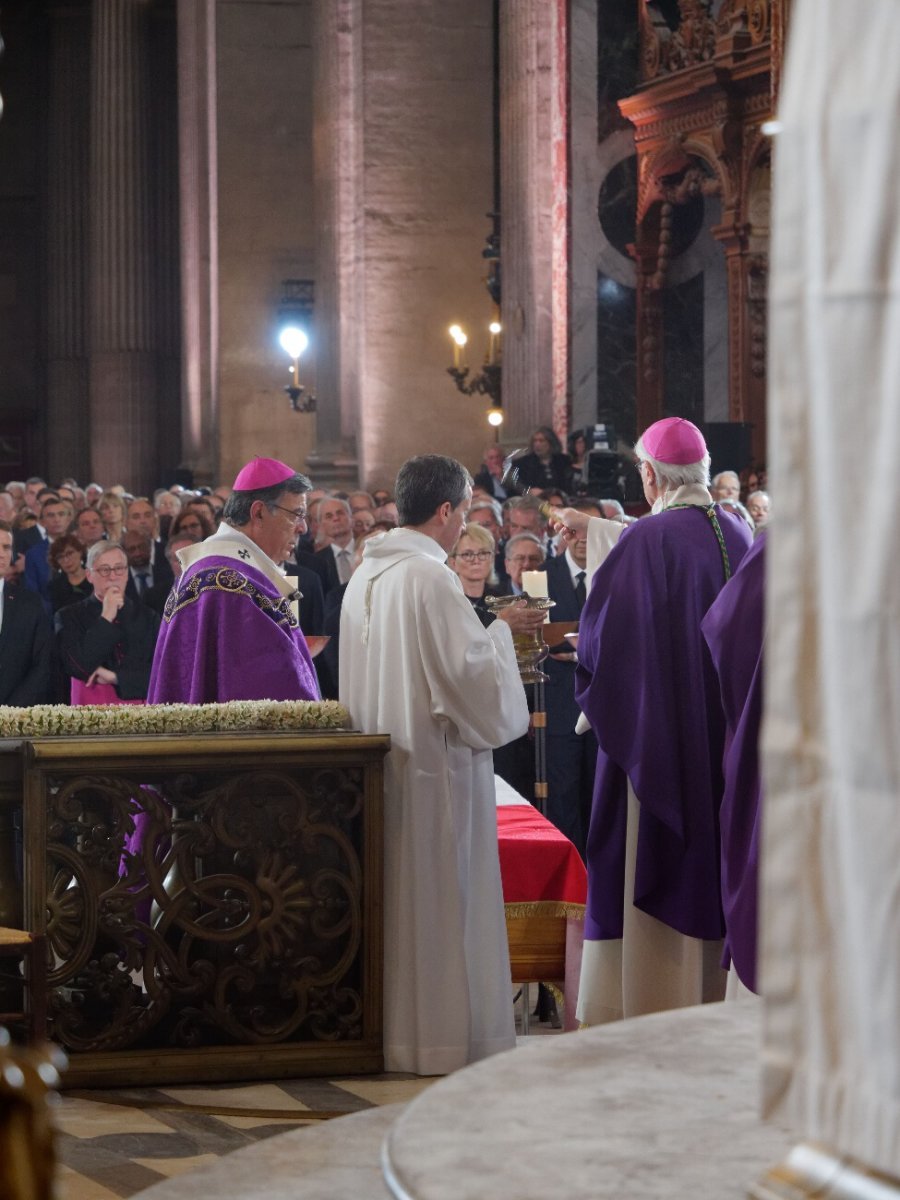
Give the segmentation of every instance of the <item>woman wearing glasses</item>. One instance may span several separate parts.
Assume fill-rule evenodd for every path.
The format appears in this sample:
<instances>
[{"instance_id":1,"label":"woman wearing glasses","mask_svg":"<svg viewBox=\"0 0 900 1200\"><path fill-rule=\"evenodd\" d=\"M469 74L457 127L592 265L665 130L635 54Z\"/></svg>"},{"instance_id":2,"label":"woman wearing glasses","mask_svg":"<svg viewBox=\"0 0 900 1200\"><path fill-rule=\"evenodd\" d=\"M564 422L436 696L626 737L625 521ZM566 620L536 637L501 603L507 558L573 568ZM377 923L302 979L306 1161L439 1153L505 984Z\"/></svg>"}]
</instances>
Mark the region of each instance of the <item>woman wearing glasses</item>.
<instances>
[{"instance_id":1,"label":"woman wearing glasses","mask_svg":"<svg viewBox=\"0 0 900 1200\"><path fill-rule=\"evenodd\" d=\"M125 597L129 563L120 544L101 541L91 546L87 555L87 575L93 593L85 599L60 610L58 644L62 667L72 681L72 704L99 704L143 701L146 697L160 618L151 608Z\"/></svg>"},{"instance_id":2,"label":"woman wearing glasses","mask_svg":"<svg viewBox=\"0 0 900 1200\"><path fill-rule=\"evenodd\" d=\"M494 570L495 554L495 542L489 531L479 525L471 524L465 527L448 557L449 565L460 578L464 592L485 627L495 619L495 615L485 605L485 596L505 594L498 585Z\"/></svg>"}]
</instances>

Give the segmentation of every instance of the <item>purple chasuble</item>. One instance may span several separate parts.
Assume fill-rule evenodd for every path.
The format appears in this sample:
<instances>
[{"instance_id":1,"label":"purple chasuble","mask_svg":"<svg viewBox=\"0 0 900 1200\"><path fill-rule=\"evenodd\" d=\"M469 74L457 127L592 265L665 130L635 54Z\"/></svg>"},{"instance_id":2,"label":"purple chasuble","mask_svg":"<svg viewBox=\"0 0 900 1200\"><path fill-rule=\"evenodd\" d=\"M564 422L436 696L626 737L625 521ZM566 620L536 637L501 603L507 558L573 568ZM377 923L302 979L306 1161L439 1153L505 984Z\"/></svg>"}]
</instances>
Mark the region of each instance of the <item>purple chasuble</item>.
<instances>
[{"instance_id":1,"label":"purple chasuble","mask_svg":"<svg viewBox=\"0 0 900 1200\"><path fill-rule=\"evenodd\" d=\"M208 556L190 565L175 585L166 604L154 658L148 694L149 703L205 703L238 700L319 700L318 686L308 647L288 601L260 569L226 556Z\"/></svg>"},{"instance_id":2,"label":"purple chasuble","mask_svg":"<svg viewBox=\"0 0 900 1200\"><path fill-rule=\"evenodd\" d=\"M724 760L724 794L720 812L722 852L722 899L726 930L725 950L745 986L756 992L759 837L761 782L758 743L762 712L763 676L765 532L759 534L736 574L723 589L703 620L702 629L718 673L726 721Z\"/></svg>"},{"instance_id":3,"label":"purple chasuble","mask_svg":"<svg viewBox=\"0 0 900 1200\"><path fill-rule=\"evenodd\" d=\"M703 617L725 582L723 558L712 523L702 507L673 508L628 527L596 574L580 620L576 696L598 738L599 752L587 851L589 887L584 936L589 940L622 938L628 778L640 804L634 896L635 906L687 936L711 940L724 936L720 897L718 808L721 801L724 721L715 671L700 626ZM716 507L733 573L748 548L751 534L744 521Z\"/></svg>"}]
</instances>

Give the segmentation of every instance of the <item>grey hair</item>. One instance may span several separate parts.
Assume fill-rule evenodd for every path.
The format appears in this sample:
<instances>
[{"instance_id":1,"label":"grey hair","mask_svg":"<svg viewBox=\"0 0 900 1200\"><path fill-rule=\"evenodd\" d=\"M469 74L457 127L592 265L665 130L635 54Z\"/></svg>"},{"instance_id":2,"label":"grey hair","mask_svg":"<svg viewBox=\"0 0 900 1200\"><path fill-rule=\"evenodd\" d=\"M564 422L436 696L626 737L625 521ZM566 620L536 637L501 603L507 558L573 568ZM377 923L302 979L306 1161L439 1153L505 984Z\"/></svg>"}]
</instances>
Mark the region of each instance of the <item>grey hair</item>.
<instances>
[{"instance_id":1,"label":"grey hair","mask_svg":"<svg viewBox=\"0 0 900 1200\"><path fill-rule=\"evenodd\" d=\"M473 500L469 510L470 514L477 510L490 508L498 526L502 525L503 520L503 516L500 505L494 500L485 498L483 499Z\"/></svg>"},{"instance_id":2,"label":"grey hair","mask_svg":"<svg viewBox=\"0 0 900 1200\"><path fill-rule=\"evenodd\" d=\"M117 541L106 541L101 539L91 545L87 552L86 563L87 570L92 570L96 561L104 555L112 551L117 550L125 557L127 562L127 556L121 544Z\"/></svg>"},{"instance_id":3,"label":"grey hair","mask_svg":"<svg viewBox=\"0 0 900 1200\"><path fill-rule=\"evenodd\" d=\"M729 469L718 472L711 480L712 487L716 487L722 479L728 476L735 480L740 486L740 478L737 472Z\"/></svg>"},{"instance_id":4,"label":"grey hair","mask_svg":"<svg viewBox=\"0 0 900 1200\"><path fill-rule=\"evenodd\" d=\"M511 558L511 551L515 543L523 541L529 542L537 547L540 551L543 562L546 558L546 552L544 547L539 539L533 535L528 533L521 533L513 536L506 542L504 554L506 559Z\"/></svg>"},{"instance_id":5,"label":"grey hair","mask_svg":"<svg viewBox=\"0 0 900 1200\"><path fill-rule=\"evenodd\" d=\"M312 484L308 477L298 472L283 481L269 487L245 491L233 491L223 507L222 520L231 527L240 528L248 524L251 519L251 505L257 501L262 501L271 513L277 510L279 500L285 495L300 495L312 490Z\"/></svg>"},{"instance_id":6,"label":"grey hair","mask_svg":"<svg viewBox=\"0 0 900 1200\"><path fill-rule=\"evenodd\" d=\"M658 486L662 492L673 491L681 486L690 485L709 487L710 482L709 473L711 459L708 449L704 453L702 459L695 463L683 464L662 463L652 457L643 447L642 439L639 438L634 448L635 455L641 461L649 463L653 467Z\"/></svg>"},{"instance_id":7,"label":"grey hair","mask_svg":"<svg viewBox=\"0 0 900 1200\"><path fill-rule=\"evenodd\" d=\"M758 489L750 493L747 500L748 504L756 497L762 497L771 504L770 496L768 492L762 489Z\"/></svg>"}]
</instances>

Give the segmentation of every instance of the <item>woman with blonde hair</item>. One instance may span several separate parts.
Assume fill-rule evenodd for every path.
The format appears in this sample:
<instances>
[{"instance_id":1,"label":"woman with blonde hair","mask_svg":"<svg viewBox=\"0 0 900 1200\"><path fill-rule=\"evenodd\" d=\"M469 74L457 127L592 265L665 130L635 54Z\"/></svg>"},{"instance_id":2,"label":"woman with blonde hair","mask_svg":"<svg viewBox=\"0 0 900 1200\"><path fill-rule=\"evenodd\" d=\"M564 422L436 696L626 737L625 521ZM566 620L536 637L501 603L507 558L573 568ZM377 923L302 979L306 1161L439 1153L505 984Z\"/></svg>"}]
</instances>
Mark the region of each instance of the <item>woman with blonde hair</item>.
<instances>
[{"instance_id":1,"label":"woman with blonde hair","mask_svg":"<svg viewBox=\"0 0 900 1200\"><path fill-rule=\"evenodd\" d=\"M97 503L97 510L103 523L106 536L108 541L118 543L123 533L126 513L125 504L121 496L116 491L106 491L100 497Z\"/></svg>"},{"instance_id":2,"label":"woman with blonde hair","mask_svg":"<svg viewBox=\"0 0 900 1200\"><path fill-rule=\"evenodd\" d=\"M466 595L483 625L488 626L495 618L495 614L490 611L485 603L486 596L505 594L497 585L497 579L494 569L496 549L494 539L488 530L477 524L469 524L464 528L448 556L448 564L459 577Z\"/></svg>"}]
</instances>

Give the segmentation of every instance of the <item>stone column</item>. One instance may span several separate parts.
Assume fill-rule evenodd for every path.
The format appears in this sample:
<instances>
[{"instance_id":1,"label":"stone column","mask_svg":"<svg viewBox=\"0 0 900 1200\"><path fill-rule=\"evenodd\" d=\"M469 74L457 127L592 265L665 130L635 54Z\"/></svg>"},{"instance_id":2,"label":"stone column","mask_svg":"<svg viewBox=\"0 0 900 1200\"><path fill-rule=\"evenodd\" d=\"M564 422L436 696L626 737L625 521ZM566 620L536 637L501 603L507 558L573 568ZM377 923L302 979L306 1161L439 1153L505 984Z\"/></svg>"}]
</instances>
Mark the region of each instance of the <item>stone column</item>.
<instances>
[{"instance_id":1,"label":"stone column","mask_svg":"<svg viewBox=\"0 0 900 1200\"><path fill-rule=\"evenodd\" d=\"M218 465L218 399L217 395L218 319L216 81L215 0L178 0L178 109L182 321L182 463L194 473L196 483L213 481Z\"/></svg>"},{"instance_id":2,"label":"stone column","mask_svg":"<svg viewBox=\"0 0 900 1200\"><path fill-rule=\"evenodd\" d=\"M317 233L316 244L316 302L314 320L317 407L315 448L309 459L309 469L317 482L332 486L345 481L354 486L358 473L355 436L360 413L360 366L363 303L363 242L362 87L363 83L362 0L316 0L313 21L314 68L313 91L314 130L313 149Z\"/></svg>"},{"instance_id":3,"label":"stone column","mask_svg":"<svg viewBox=\"0 0 900 1200\"><path fill-rule=\"evenodd\" d=\"M315 159L321 233L316 278L320 412L318 436L323 458L356 440L361 480L368 486L391 485L398 466L411 455L425 452L452 453L475 468L491 435L485 419L485 398L460 396L446 373L453 356L447 326L458 321L471 333L469 360L477 374L487 345L491 303L483 282L485 271L481 251L490 228L492 190L492 13L485 0L459 0L450 7L438 0L368 0L364 3L321 1L318 8Z\"/></svg>"},{"instance_id":4,"label":"stone column","mask_svg":"<svg viewBox=\"0 0 900 1200\"><path fill-rule=\"evenodd\" d=\"M156 358L154 351L155 319L155 253L147 167L149 111L151 96L147 40L151 0L94 0L92 10L90 182L92 206L90 236L91 278L90 395L92 474L106 485L121 482L132 489L149 490L157 483L159 424Z\"/></svg>"},{"instance_id":5,"label":"stone column","mask_svg":"<svg viewBox=\"0 0 900 1200\"><path fill-rule=\"evenodd\" d=\"M46 299L46 381L47 475L54 482L70 474L86 482L90 464L90 427L88 393L87 335L86 236L89 216L88 159L89 89L85 65L90 55L90 11L84 3L55 4L50 10L47 82L48 131L47 135L45 291Z\"/></svg>"},{"instance_id":6,"label":"stone column","mask_svg":"<svg viewBox=\"0 0 900 1200\"><path fill-rule=\"evenodd\" d=\"M561 175L565 178L565 151L562 165L554 161L562 135L557 122L554 138L555 87L564 62L556 52L564 32L559 27L565 8L547 0L509 0L501 5L500 36L501 118L500 122L502 218L501 247L503 270L502 319L503 329L503 392L507 423L504 437L521 442L538 425L559 417L555 396L554 349L560 346L554 334L554 302L559 300L560 281L554 254L560 219L554 185Z\"/></svg>"}]
</instances>

